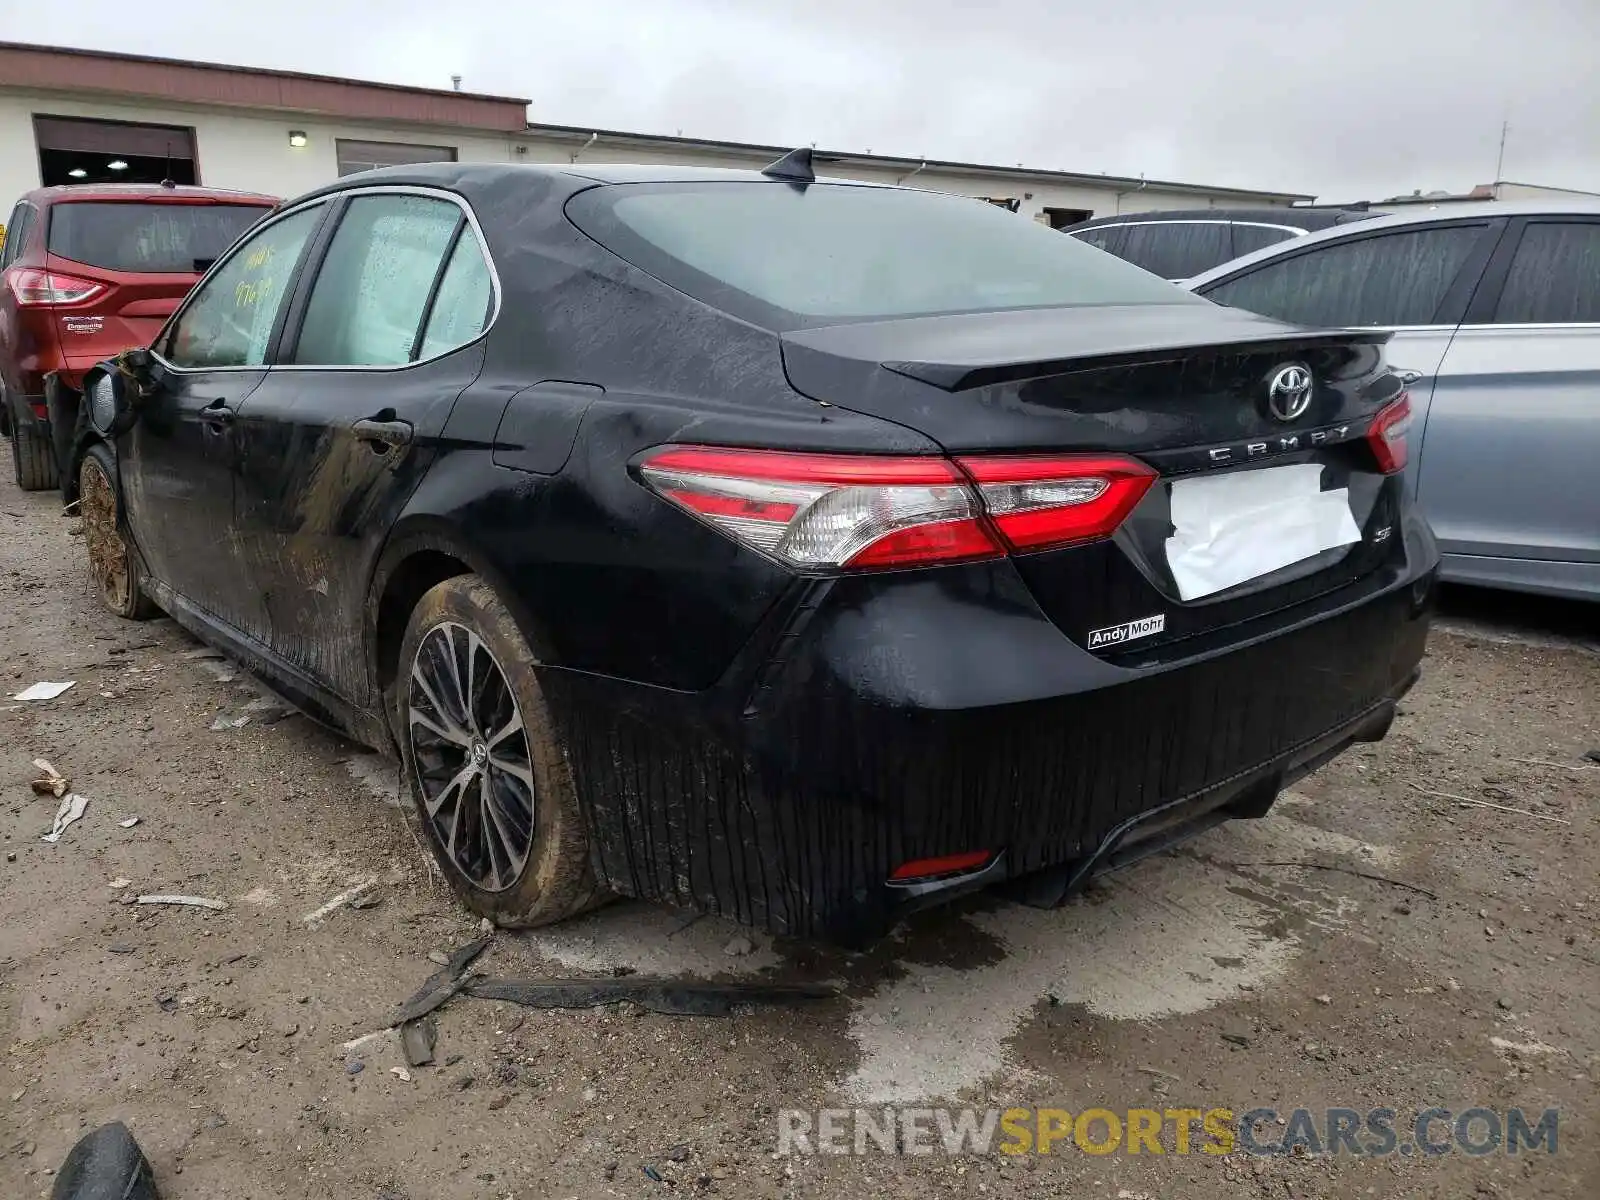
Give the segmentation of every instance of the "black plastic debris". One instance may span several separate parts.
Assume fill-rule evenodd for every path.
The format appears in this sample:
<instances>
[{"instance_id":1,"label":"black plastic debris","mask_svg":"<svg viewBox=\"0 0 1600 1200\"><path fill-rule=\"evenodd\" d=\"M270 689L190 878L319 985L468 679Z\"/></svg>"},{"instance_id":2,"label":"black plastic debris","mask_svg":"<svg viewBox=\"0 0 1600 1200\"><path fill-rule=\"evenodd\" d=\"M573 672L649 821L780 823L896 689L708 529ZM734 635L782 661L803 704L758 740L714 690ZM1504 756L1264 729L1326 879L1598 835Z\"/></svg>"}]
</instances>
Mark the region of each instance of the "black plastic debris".
<instances>
[{"instance_id":1,"label":"black plastic debris","mask_svg":"<svg viewBox=\"0 0 1600 1200\"><path fill-rule=\"evenodd\" d=\"M465 971L483 952L492 940L489 935L475 940L453 952L446 964L427 978L418 990L397 1009L391 1024L403 1026L432 1012L448 1001L470 981L463 978Z\"/></svg>"},{"instance_id":2,"label":"black plastic debris","mask_svg":"<svg viewBox=\"0 0 1600 1200\"><path fill-rule=\"evenodd\" d=\"M151 1167L134 1138L122 1122L113 1122L95 1129L77 1142L69 1153L58 1173L50 1200L159 1200Z\"/></svg>"},{"instance_id":3,"label":"black plastic debris","mask_svg":"<svg viewBox=\"0 0 1600 1200\"><path fill-rule=\"evenodd\" d=\"M636 976L623 978L523 979L478 979L460 989L476 998L499 1000L539 1009L584 1008L623 1001L631 1002L653 1012L669 1015L727 1016L736 1005L784 1005L834 998L837 990L821 984L771 984L755 982L713 983Z\"/></svg>"}]
</instances>

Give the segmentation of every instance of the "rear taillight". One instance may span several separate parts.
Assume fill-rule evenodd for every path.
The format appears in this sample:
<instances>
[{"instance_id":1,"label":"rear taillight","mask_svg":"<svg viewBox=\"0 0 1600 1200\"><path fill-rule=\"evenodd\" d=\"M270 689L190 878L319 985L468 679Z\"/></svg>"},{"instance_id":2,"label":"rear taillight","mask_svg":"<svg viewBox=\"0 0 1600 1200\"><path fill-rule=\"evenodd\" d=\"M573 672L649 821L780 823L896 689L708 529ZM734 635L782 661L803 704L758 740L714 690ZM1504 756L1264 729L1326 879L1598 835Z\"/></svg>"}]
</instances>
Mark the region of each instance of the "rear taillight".
<instances>
[{"instance_id":1,"label":"rear taillight","mask_svg":"<svg viewBox=\"0 0 1600 1200\"><path fill-rule=\"evenodd\" d=\"M1408 443L1407 436L1412 418L1408 393L1403 394L1377 413L1366 437L1373 450L1380 470L1385 474L1397 473L1405 467L1408 456Z\"/></svg>"},{"instance_id":2,"label":"rear taillight","mask_svg":"<svg viewBox=\"0 0 1600 1200\"><path fill-rule=\"evenodd\" d=\"M1119 457L1084 456L966 457L957 461L977 485L986 511L1010 549L1025 551L1100 539L1111 535L1142 498L1158 474L1138 461Z\"/></svg>"},{"instance_id":3,"label":"rear taillight","mask_svg":"<svg viewBox=\"0 0 1600 1200\"><path fill-rule=\"evenodd\" d=\"M703 447L668 447L648 454L638 468L646 483L659 494L736 540L799 569L866 568L947 563L997 557L1011 550L1035 550L1110 536L1156 476L1148 467L1129 459L1073 456L941 458L813 454Z\"/></svg>"},{"instance_id":4,"label":"rear taillight","mask_svg":"<svg viewBox=\"0 0 1600 1200\"><path fill-rule=\"evenodd\" d=\"M26 307L62 306L78 304L95 298L107 290L103 284L59 272L27 268L15 268L9 273L7 281L18 305Z\"/></svg>"}]
</instances>

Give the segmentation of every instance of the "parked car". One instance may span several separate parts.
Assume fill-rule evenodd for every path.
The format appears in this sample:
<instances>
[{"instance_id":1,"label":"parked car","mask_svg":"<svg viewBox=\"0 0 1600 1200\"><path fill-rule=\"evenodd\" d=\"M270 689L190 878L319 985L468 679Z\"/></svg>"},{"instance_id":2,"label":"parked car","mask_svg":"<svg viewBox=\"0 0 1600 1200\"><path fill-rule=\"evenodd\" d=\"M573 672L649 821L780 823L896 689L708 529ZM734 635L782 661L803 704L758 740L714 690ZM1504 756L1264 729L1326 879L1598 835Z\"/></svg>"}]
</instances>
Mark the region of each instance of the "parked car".
<instances>
[{"instance_id":1,"label":"parked car","mask_svg":"<svg viewBox=\"0 0 1600 1200\"><path fill-rule=\"evenodd\" d=\"M0 261L0 422L12 439L12 463L18 485L30 491L56 486L61 462L72 479L71 448L82 372L117 351L147 344L198 278L236 237L277 202L270 196L192 187L143 185L90 185L36 189L23 196L11 213Z\"/></svg>"},{"instance_id":2,"label":"parked car","mask_svg":"<svg viewBox=\"0 0 1600 1200\"><path fill-rule=\"evenodd\" d=\"M1177 283L1236 257L1318 230L1365 220L1375 214L1363 207L1283 207L1256 209L1200 209L1145 212L1098 218L1063 228L1062 232Z\"/></svg>"},{"instance_id":3,"label":"parked car","mask_svg":"<svg viewBox=\"0 0 1600 1200\"><path fill-rule=\"evenodd\" d=\"M1437 552L1393 477L1406 457L1405 408L1379 332L1317 332L1225 309L984 203L914 190L813 179L803 150L760 173L660 167L425 165L366 172L305 195L256 227L213 268L152 343L87 381L90 418L107 437L83 463L90 559L108 604L134 615L143 596L264 676L312 715L375 747L397 747L431 848L467 906L505 925L558 921L612 892L688 905L791 933L869 937L908 909L1000 881L1034 904L1057 904L1087 879L1229 817L1264 814L1280 788L1353 742L1381 738L1422 656Z\"/></svg>"},{"instance_id":4,"label":"parked car","mask_svg":"<svg viewBox=\"0 0 1600 1200\"><path fill-rule=\"evenodd\" d=\"M1414 412L1416 449L1405 481L1439 538L1445 579L1484 586L1600 600L1600 275L1600 203L1544 202L1450 205L1332 229L1230 263L1188 282L1193 291L1221 303L1294 322L1391 330L1390 357L1407 380Z\"/></svg>"}]
</instances>

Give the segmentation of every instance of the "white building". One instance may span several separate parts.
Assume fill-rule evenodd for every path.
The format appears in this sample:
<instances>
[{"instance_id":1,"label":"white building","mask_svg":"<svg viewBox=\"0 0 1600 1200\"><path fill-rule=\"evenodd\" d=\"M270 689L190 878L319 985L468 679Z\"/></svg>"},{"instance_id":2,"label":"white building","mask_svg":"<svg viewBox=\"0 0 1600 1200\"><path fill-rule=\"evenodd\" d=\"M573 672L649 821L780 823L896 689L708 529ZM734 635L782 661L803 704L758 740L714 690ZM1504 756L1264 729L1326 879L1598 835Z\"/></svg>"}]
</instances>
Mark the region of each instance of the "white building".
<instances>
[{"instance_id":1,"label":"white building","mask_svg":"<svg viewBox=\"0 0 1600 1200\"><path fill-rule=\"evenodd\" d=\"M435 160L547 163L661 163L761 168L791 148L528 123L526 99L406 87L294 73L0 42L0 214L24 192L44 184L105 181L194 183L292 196L344 174L378 165ZM1311 197L1098 175L817 150L819 173L862 180L901 183L986 198L1057 227L1095 216L1156 209L1285 206Z\"/></svg>"}]
</instances>

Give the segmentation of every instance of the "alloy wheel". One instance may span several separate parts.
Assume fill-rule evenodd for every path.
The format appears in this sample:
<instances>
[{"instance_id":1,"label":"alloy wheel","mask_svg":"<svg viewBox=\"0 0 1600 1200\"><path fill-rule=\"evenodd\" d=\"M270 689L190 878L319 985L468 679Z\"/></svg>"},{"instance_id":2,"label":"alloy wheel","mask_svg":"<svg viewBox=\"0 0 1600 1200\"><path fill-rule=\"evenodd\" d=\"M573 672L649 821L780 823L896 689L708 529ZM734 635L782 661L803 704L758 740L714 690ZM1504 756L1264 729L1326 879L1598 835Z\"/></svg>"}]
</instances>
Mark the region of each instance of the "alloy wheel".
<instances>
[{"instance_id":1,"label":"alloy wheel","mask_svg":"<svg viewBox=\"0 0 1600 1200\"><path fill-rule=\"evenodd\" d=\"M101 466L93 457L84 461L80 477L79 509L82 520L91 576L105 604L115 612L126 613L130 606L132 579L128 549L117 527L115 491Z\"/></svg>"},{"instance_id":2,"label":"alloy wheel","mask_svg":"<svg viewBox=\"0 0 1600 1200\"><path fill-rule=\"evenodd\" d=\"M409 672L407 728L423 800L424 815L436 839L456 868L474 885L489 893L510 889L522 875L532 848L538 796L526 732L518 702L499 663L480 637L464 625L446 620L430 629L419 644Z\"/></svg>"}]
</instances>

